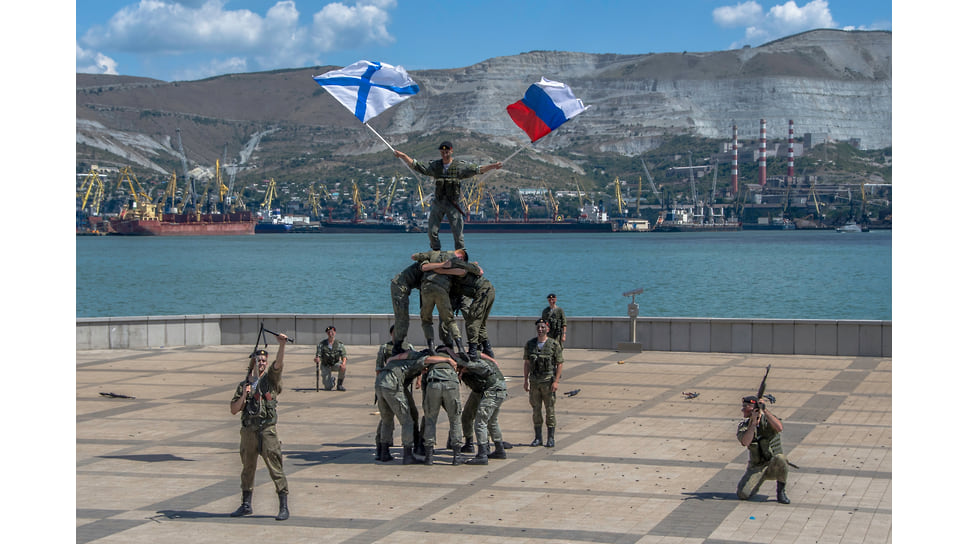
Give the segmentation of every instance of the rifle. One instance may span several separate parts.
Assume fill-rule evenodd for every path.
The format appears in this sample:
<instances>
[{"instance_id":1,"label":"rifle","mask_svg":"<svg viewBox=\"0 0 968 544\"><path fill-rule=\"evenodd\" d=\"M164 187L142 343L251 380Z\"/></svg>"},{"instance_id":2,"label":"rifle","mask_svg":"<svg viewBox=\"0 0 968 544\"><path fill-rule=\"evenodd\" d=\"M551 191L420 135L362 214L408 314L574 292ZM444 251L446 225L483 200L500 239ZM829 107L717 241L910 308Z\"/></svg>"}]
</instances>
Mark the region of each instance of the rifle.
<instances>
[{"instance_id":1,"label":"rifle","mask_svg":"<svg viewBox=\"0 0 968 544\"><path fill-rule=\"evenodd\" d=\"M770 401L771 404L775 403L775 397L770 394L765 394L766 385L766 381L770 370L772 365L768 365L765 373L758 390L757 395L757 399L764 398Z\"/></svg>"}]
</instances>

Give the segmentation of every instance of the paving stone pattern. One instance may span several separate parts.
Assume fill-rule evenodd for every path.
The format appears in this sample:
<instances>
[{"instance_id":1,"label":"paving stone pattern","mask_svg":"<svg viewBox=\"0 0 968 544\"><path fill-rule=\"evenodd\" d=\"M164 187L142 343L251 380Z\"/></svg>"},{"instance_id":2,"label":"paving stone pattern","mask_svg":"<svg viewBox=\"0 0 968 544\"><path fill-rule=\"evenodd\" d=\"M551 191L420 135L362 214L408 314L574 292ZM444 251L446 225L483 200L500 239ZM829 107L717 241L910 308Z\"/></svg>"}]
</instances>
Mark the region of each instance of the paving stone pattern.
<instances>
[{"instance_id":1,"label":"paving stone pattern","mask_svg":"<svg viewBox=\"0 0 968 544\"><path fill-rule=\"evenodd\" d=\"M880 358L658 352L626 353L566 348L563 381L557 401L556 448L529 447L533 434L530 409L522 384L522 349L497 348L510 393L499 414L505 440L513 444L506 460L491 460L487 466L451 466L449 451L438 450L434 466L401 465L399 426L394 441L394 463L374 461L374 433L378 418L373 394L374 361L378 346L348 346L347 392L316 391L312 345L287 347L277 429L282 441L292 517L283 523L273 520L279 503L262 461L257 472L252 517L229 518L240 501L239 417L229 414L229 400L245 372L248 345L144 350L76 351L76 542L137 544L188 540L194 543L242 541L365 543L417 542L504 543L884 543L892 540L892 359ZM738 501L734 490L746 464L746 451L735 439L740 397L754 393L767 365L772 365L767 389L778 398L772 410L784 420L784 451L801 469L792 471L787 489L792 505L777 504L772 481L751 501ZM438 423L438 446L446 443L446 413ZM571 398L560 392L581 389ZM102 392L135 398L107 397ZM699 392L690 400L683 392Z\"/></svg>"}]
</instances>

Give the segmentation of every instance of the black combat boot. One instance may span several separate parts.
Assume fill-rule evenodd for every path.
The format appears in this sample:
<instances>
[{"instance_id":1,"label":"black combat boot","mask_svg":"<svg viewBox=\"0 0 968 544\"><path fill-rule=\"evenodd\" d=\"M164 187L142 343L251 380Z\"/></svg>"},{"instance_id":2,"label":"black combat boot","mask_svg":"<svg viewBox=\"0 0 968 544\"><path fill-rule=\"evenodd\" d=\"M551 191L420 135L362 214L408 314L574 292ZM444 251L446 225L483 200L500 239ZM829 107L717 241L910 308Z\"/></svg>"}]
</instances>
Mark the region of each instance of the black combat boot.
<instances>
[{"instance_id":1,"label":"black combat boot","mask_svg":"<svg viewBox=\"0 0 968 544\"><path fill-rule=\"evenodd\" d=\"M275 519L280 521L288 519L290 515L288 508L287 499L288 495L285 493L278 493L279 501L279 511Z\"/></svg>"},{"instance_id":2,"label":"black combat boot","mask_svg":"<svg viewBox=\"0 0 968 544\"><path fill-rule=\"evenodd\" d=\"M460 449L460 453L474 453L474 445L473 438L466 438L464 445Z\"/></svg>"},{"instance_id":3,"label":"black combat boot","mask_svg":"<svg viewBox=\"0 0 968 544\"><path fill-rule=\"evenodd\" d=\"M405 351L402 346L402 341L400 342L394 342L393 345L391 356L394 355L401 354L399 353L404 353Z\"/></svg>"},{"instance_id":4,"label":"black combat boot","mask_svg":"<svg viewBox=\"0 0 968 544\"><path fill-rule=\"evenodd\" d=\"M431 354L435 354L436 353L436 349L435 344L433 339L428 339L427 342L428 348Z\"/></svg>"},{"instance_id":5,"label":"black combat boot","mask_svg":"<svg viewBox=\"0 0 968 544\"><path fill-rule=\"evenodd\" d=\"M476 456L466 461L466 464L473 465L488 465L489 443L482 444L478 443L477 446L477 452Z\"/></svg>"},{"instance_id":6,"label":"black combat boot","mask_svg":"<svg viewBox=\"0 0 968 544\"><path fill-rule=\"evenodd\" d=\"M343 379L339 379L337 385L337 390L340 391L346 391L345 387L343 385Z\"/></svg>"},{"instance_id":7,"label":"black combat boot","mask_svg":"<svg viewBox=\"0 0 968 544\"><path fill-rule=\"evenodd\" d=\"M555 427L547 427L548 434L548 438L545 446L550 448L555 446L555 438L554 440Z\"/></svg>"},{"instance_id":8,"label":"black combat boot","mask_svg":"<svg viewBox=\"0 0 968 544\"><path fill-rule=\"evenodd\" d=\"M430 445L425 444L424 449L425 453L424 454L424 465L432 465L433 463L434 451L434 447Z\"/></svg>"},{"instance_id":9,"label":"black combat boot","mask_svg":"<svg viewBox=\"0 0 968 544\"><path fill-rule=\"evenodd\" d=\"M495 356L491 344L486 338L481 344L481 351L485 354L492 358L496 357Z\"/></svg>"},{"instance_id":10,"label":"black combat boot","mask_svg":"<svg viewBox=\"0 0 968 544\"><path fill-rule=\"evenodd\" d=\"M388 462L392 461L396 458L390 454L390 447L391 447L390 443L381 443L381 455L379 459L382 462Z\"/></svg>"},{"instance_id":11,"label":"black combat boot","mask_svg":"<svg viewBox=\"0 0 968 544\"><path fill-rule=\"evenodd\" d=\"M470 359L474 360L479 359L478 345L477 343L469 342L468 345L468 349L467 354Z\"/></svg>"},{"instance_id":12,"label":"black combat boot","mask_svg":"<svg viewBox=\"0 0 968 544\"><path fill-rule=\"evenodd\" d=\"M493 459L506 459L507 457L503 441L494 441L495 448L493 452L488 454L488 458Z\"/></svg>"},{"instance_id":13,"label":"black combat boot","mask_svg":"<svg viewBox=\"0 0 968 544\"><path fill-rule=\"evenodd\" d=\"M417 461L413 454L413 446L403 446L403 456L402 463L403 465L416 464Z\"/></svg>"},{"instance_id":14,"label":"black combat boot","mask_svg":"<svg viewBox=\"0 0 968 544\"><path fill-rule=\"evenodd\" d=\"M541 425L535 425L534 428L535 437L530 446L534 447L541 446L543 441L542 438L542 429Z\"/></svg>"},{"instance_id":15,"label":"black combat boot","mask_svg":"<svg viewBox=\"0 0 968 544\"><path fill-rule=\"evenodd\" d=\"M790 504L790 500L787 496L785 492L785 482L777 482L777 501L782 504Z\"/></svg>"},{"instance_id":16,"label":"black combat boot","mask_svg":"<svg viewBox=\"0 0 968 544\"><path fill-rule=\"evenodd\" d=\"M241 504L236 511L230 514L231 517L239 517L247 515L251 515L253 512L251 505L252 491L242 491L242 500Z\"/></svg>"},{"instance_id":17,"label":"black combat boot","mask_svg":"<svg viewBox=\"0 0 968 544\"><path fill-rule=\"evenodd\" d=\"M462 339L458 338L456 338L453 340L456 345L456 352L459 353L466 353L465 349L462 343Z\"/></svg>"},{"instance_id":18,"label":"black combat boot","mask_svg":"<svg viewBox=\"0 0 968 544\"><path fill-rule=\"evenodd\" d=\"M460 454L461 449L455 447L452 451L452 465L457 465L464 464L467 459Z\"/></svg>"}]
</instances>

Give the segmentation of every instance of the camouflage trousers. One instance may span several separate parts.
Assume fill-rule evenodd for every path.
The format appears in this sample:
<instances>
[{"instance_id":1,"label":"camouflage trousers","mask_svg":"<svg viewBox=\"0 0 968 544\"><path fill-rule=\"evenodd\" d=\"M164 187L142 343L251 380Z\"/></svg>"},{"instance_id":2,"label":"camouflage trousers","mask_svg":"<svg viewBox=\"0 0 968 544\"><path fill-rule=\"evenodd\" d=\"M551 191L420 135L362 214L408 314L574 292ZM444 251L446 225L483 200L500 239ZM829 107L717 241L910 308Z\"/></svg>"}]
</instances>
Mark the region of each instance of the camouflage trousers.
<instances>
[{"instance_id":1,"label":"camouflage trousers","mask_svg":"<svg viewBox=\"0 0 968 544\"><path fill-rule=\"evenodd\" d=\"M409 330L410 318L410 297L412 289L405 285L395 282L391 280L390 289L391 299L394 313L393 338L393 343L402 343L406 338Z\"/></svg>"},{"instance_id":2,"label":"camouflage trousers","mask_svg":"<svg viewBox=\"0 0 968 544\"><path fill-rule=\"evenodd\" d=\"M461 437L461 420L462 410L460 400L460 387L458 381L426 381L423 387L423 407L424 417L423 438L424 444L428 447L434 447L436 443L436 430L439 413L441 408L445 410L449 423L448 442L459 444Z\"/></svg>"},{"instance_id":3,"label":"camouflage trousers","mask_svg":"<svg viewBox=\"0 0 968 544\"><path fill-rule=\"evenodd\" d=\"M498 420L501 405L507 397L507 392L505 388L497 389L495 388L486 390L481 397L475 414L474 425L476 440L478 444L487 444L489 436L495 443L504 441L501 431Z\"/></svg>"},{"instance_id":4,"label":"camouflage trousers","mask_svg":"<svg viewBox=\"0 0 968 544\"><path fill-rule=\"evenodd\" d=\"M392 440L394 421L394 416L400 422L401 430L401 437L403 446L413 446L414 440L414 421L411 415L408 399L403 389L389 389L381 387L376 387L377 403L381 418L380 430L381 434L380 442L390 444Z\"/></svg>"},{"instance_id":5,"label":"camouflage trousers","mask_svg":"<svg viewBox=\"0 0 968 544\"><path fill-rule=\"evenodd\" d=\"M441 250L441 244L439 236L440 226L443 219L446 215L454 240L454 249L464 249L463 228L463 215L451 202L436 200L436 198L432 204L428 220L428 233L431 250Z\"/></svg>"},{"instance_id":6,"label":"camouflage trousers","mask_svg":"<svg viewBox=\"0 0 968 544\"><path fill-rule=\"evenodd\" d=\"M277 435L275 425L270 425L260 429L256 427L242 427L240 431L240 455L243 467L241 474L241 491L252 491L254 487L254 482L258 459L261 455L276 489L276 493L288 494L288 482L283 470L283 462L280 442Z\"/></svg>"},{"instance_id":7,"label":"camouflage trousers","mask_svg":"<svg viewBox=\"0 0 968 544\"><path fill-rule=\"evenodd\" d=\"M783 453L773 455L769 462L758 465L748 465L745 473L739 482L737 488L737 494L740 499L745 500L755 495L764 481L771 480L775 480L779 482L786 482L789 468L788 461Z\"/></svg>"},{"instance_id":8,"label":"camouflage trousers","mask_svg":"<svg viewBox=\"0 0 968 544\"><path fill-rule=\"evenodd\" d=\"M552 389L552 380L538 382L530 381L529 386L529 401L532 408L532 418L534 426L542 426L545 422L548 427L556 427L555 404L556 396ZM542 419L542 407L544 407L546 418Z\"/></svg>"},{"instance_id":9,"label":"camouflage trousers","mask_svg":"<svg viewBox=\"0 0 968 544\"><path fill-rule=\"evenodd\" d=\"M451 339L461 339L459 328L453 314L449 294L444 288L434 284L425 283L421 290L421 323L425 339L434 340L433 319L433 312L436 307L439 317L441 330L446 332Z\"/></svg>"},{"instance_id":10,"label":"camouflage trousers","mask_svg":"<svg viewBox=\"0 0 968 544\"><path fill-rule=\"evenodd\" d=\"M472 302L465 313L465 326L468 342L478 344L488 339L486 324L495 299L495 292L493 287L488 281L483 289L477 292Z\"/></svg>"}]
</instances>

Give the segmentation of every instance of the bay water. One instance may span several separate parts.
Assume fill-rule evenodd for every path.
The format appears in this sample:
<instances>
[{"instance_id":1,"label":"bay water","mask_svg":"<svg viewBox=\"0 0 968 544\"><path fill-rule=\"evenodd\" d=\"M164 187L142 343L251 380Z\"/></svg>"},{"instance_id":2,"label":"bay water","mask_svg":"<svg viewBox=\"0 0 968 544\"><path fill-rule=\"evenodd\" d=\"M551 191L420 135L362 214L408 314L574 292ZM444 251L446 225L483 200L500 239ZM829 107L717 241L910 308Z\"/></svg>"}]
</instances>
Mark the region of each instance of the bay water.
<instances>
[{"instance_id":1,"label":"bay water","mask_svg":"<svg viewBox=\"0 0 968 544\"><path fill-rule=\"evenodd\" d=\"M890 230L846 234L824 231L750 231L703 233L493 234L464 233L471 261L478 261L497 291L491 316L539 316L549 293L557 293L558 303L569 316L626 316L631 298L622 294L642 287L635 299L642 317L892 320L892 234ZM135 237L76 237L76 317L259 313L304 314L391 314L389 279L411 264L411 253L429 250L427 234L262 234L251 236ZM413 294L410 313L419 313L417 293ZM445 250L452 241L449 232L441 235Z\"/></svg>"}]
</instances>

